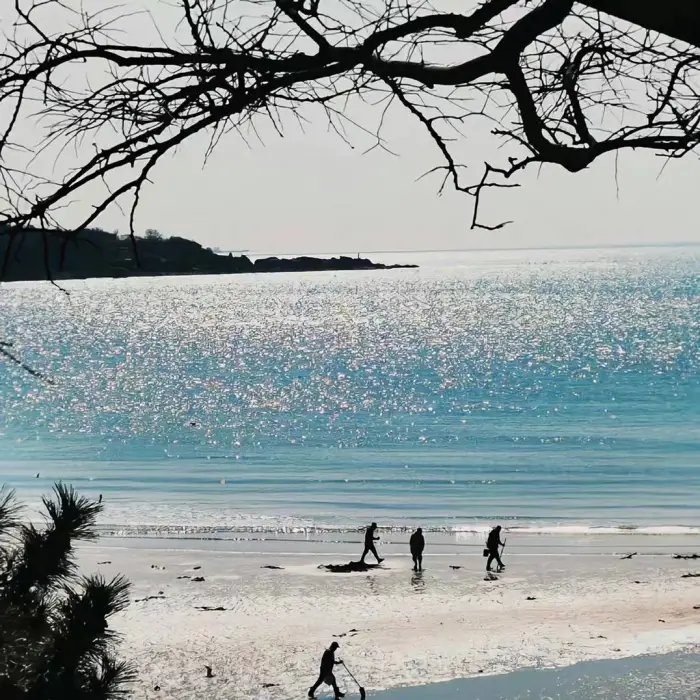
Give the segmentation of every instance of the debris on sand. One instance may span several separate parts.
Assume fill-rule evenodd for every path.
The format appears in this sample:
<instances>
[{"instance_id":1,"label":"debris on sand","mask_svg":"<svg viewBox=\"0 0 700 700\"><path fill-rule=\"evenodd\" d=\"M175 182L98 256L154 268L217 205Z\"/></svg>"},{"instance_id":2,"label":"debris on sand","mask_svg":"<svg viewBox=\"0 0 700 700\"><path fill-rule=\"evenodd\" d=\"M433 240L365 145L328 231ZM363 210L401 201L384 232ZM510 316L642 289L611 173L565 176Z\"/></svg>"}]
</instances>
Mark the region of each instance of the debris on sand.
<instances>
[{"instance_id":1,"label":"debris on sand","mask_svg":"<svg viewBox=\"0 0 700 700\"><path fill-rule=\"evenodd\" d=\"M265 569L276 570L282 570L285 568L283 567L272 565L264 565L259 568Z\"/></svg>"},{"instance_id":2,"label":"debris on sand","mask_svg":"<svg viewBox=\"0 0 700 700\"><path fill-rule=\"evenodd\" d=\"M201 565L197 565L192 567L192 570L196 570L194 571L201 569Z\"/></svg>"},{"instance_id":3,"label":"debris on sand","mask_svg":"<svg viewBox=\"0 0 700 700\"><path fill-rule=\"evenodd\" d=\"M695 553L691 554L674 554L673 557L674 559L683 560L691 560L700 559L700 555Z\"/></svg>"},{"instance_id":4,"label":"debris on sand","mask_svg":"<svg viewBox=\"0 0 700 700\"><path fill-rule=\"evenodd\" d=\"M214 674L212 672L212 667L205 665L206 673L206 678L213 678L214 676Z\"/></svg>"},{"instance_id":5,"label":"debris on sand","mask_svg":"<svg viewBox=\"0 0 700 700\"><path fill-rule=\"evenodd\" d=\"M262 688L266 689L268 688L279 687L279 684L273 683L263 683L262 686Z\"/></svg>"},{"instance_id":6,"label":"debris on sand","mask_svg":"<svg viewBox=\"0 0 700 700\"><path fill-rule=\"evenodd\" d=\"M179 580L180 579L188 579L192 578L188 575L182 575L175 577Z\"/></svg>"},{"instance_id":7,"label":"debris on sand","mask_svg":"<svg viewBox=\"0 0 700 700\"><path fill-rule=\"evenodd\" d=\"M204 577L200 576L195 577L191 578L191 582L203 582L205 581Z\"/></svg>"},{"instance_id":8,"label":"debris on sand","mask_svg":"<svg viewBox=\"0 0 700 700\"><path fill-rule=\"evenodd\" d=\"M155 599L164 599L167 597L161 593L158 595L153 595L149 596L139 599L135 599L134 602L144 602Z\"/></svg>"},{"instance_id":9,"label":"debris on sand","mask_svg":"<svg viewBox=\"0 0 700 700\"><path fill-rule=\"evenodd\" d=\"M457 565L450 565L450 568L454 570L458 570L464 567Z\"/></svg>"},{"instance_id":10,"label":"debris on sand","mask_svg":"<svg viewBox=\"0 0 700 700\"><path fill-rule=\"evenodd\" d=\"M166 567L153 564L152 564L150 568L153 569L162 570L166 570Z\"/></svg>"},{"instance_id":11,"label":"debris on sand","mask_svg":"<svg viewBox=\"0 0 700 700\"><path fill-rule=\"evenodd\" d=\"M484 581L495 581L499 580L498 576L491 572L488 572L484 578Z\"/></svg>"},{"instance_id":12,"label":"debris on sand","mask_svg":"<svg viewBox=\"0 0 700 700\"><path fill-rule=\"evenodd\" d=\"M352 630L351 628L348 632L340 633L342 634L332 635L332 636L336 638L343 638L347 636L355 636L358 634L358 630L354 628Z\"/></svg>"},{"instance_id":13,"label":"debris on sand","mask_svg":"<svg viewBox=\"0 0 700 700\"><path fill-rule=\"evenodd\" d=\"M621 556L621 560L626 560L631 559L639 553L635 552L634 552L622 557Z\"/></svg>"},{"instance_id":14,"label":"debris on sand","mask_svg":"<svg viewBox=\"0 0 700 700\"><path fill-rule=\"evenodd\" d=\"M105 565L110 564L113 562L109 561L100 561L96 563L99 565Z\"/></svg>"},{"instance_id":15,"label":"debris on sand","mask_svg":"<svg viewBox=\"0 0 700 700\"><path fill-rule=\"evenodd\" d=\"M682 575L682 578L700 578L700 573L687 573Z\"/></svg>"},{"instance_id":16,"label":"debris on sand","mask_svg":"<svg viewBox=\"0 0 700 700\"><path fill-rule=\"evenodd\" d=\"M202 611L225 611L226 609L225 607L221 606L211 607L213 606L195 606L195 609Z\"/></svg>"},{"instance_id":17,"label":"debris on sand","mask_svg":"<svg viewBox=\"0 0 700 700\"><path fill-rule=\"evenodd\" d=\"M528 601L532 601L536 600L536 597L532 596L527 596L526 599Z\"/></svg>"},{"instance_id":18,"label":"debris on sand","mask_svg":"<svg viewBox=\"0 0 700 700\"><path fill-rule=\"evenodd\" d=\"M367 572L379 568L379 564L369 564L358 561L356 562L349 562L346 564L337 564L319 565L319 569L327 570L333 573Z\"/></svg>"}]
</instances>

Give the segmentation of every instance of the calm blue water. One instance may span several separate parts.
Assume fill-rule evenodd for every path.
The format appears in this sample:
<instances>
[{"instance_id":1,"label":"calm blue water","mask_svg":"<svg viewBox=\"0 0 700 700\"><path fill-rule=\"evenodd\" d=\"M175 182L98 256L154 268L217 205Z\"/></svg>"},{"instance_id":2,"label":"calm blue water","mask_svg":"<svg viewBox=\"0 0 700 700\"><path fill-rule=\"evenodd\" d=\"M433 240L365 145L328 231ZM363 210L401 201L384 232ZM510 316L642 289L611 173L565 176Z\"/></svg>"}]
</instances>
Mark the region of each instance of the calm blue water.
<instances>
[{"instance_id":1,"label":"calm blue water","mask_svg":"<svg viewBox=\"0 0 700 700\"><path fill-rule=\"evenodd\" d=\"M247 527L356 526L372 518L390 526L420 521L426 527L480 529L495 520L530 528L646 527L700 527L700 248L686 248L492 253L413 256L423 268L388 272L88 281L68 283L69 297L46 284L17 284L0 286L0 337L14 341L16 352L56 381L50 386L0 360L0 478L33 502L57 478L106 500L105 523L127 525Z\"/></svg>"},{"instance_id":2,"label":"calm blue water","mask_svg":"<svg viewBox=\"0 0 700 700\"><path fill-rule=\"evenodd\" d=\"M627 659L586 662L563 668L525 669L502 675L477 677L420 687L396 689L375 694L378 700L496 700L696 700L700 694L700 656L696 653L677 653L655 656L645 656Z\"/></svg>"}]
</instances>

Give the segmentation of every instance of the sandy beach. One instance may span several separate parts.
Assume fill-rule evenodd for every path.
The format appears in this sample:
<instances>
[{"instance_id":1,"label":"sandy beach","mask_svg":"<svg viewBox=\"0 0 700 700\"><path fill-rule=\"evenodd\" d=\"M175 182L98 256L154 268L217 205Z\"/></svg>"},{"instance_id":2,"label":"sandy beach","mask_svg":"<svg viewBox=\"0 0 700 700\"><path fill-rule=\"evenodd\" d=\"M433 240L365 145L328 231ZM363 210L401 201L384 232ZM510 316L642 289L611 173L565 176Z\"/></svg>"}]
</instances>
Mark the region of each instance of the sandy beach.
<instances>
[{"instance_id":1,"label":"sandy beach","mask_svg":"<svg viewBox=\"0 0 700 700\"><path fill-rule=\"evenodd\" d=\"M79 561L85 571L98 571L108 577L122 572L133 582L132 605L113 622L123 636L122 654L137 663L140 675L133 694L137 698L290 698L303 696L315 678L321 651L335 639L341 644L340 655L369 692L501 672L691 649L700 643L699 579L682 575L700 572L700 561L673 559L673 553L700 550L697 536L642 536L569 538L520 537L509 542L505 558L508 568L498 580L486 582L479 541L446 537L429 542L422 575L413 574L403 534L386 533L379 550L388 557L382 567L369 573L334 574L318 569L319 565L356 560L359 540L356 534L341 538L246 536L236 539L104 539L79 549ZM354 690L348 678L340 671L341 685ZM213 667L215 678L206 679L204 665ZM625 552L639 552L631 559L621 559Z\"/></svg>"}]
</instances>

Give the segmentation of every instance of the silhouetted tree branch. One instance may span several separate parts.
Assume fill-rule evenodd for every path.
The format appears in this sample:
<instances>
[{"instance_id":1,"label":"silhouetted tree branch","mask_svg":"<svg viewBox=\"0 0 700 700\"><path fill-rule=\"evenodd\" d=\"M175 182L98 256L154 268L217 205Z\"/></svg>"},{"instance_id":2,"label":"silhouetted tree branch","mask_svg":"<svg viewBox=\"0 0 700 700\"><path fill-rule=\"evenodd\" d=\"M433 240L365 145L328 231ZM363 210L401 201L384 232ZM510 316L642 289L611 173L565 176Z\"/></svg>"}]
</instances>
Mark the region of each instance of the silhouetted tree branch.
<instances>
[{"instance_id":1,"label":"silhouetted tree branch","mask_svg":"<svg viewBox=\"0 0 700 700\"><path fill-rule=\"evenodd\" d=\"M475 199L473 227L499 228L505 223L486 224L478 216L484 189L517 186L517 175L533 165L552 164L571 172L581 171L603 155L625 149L645 149L672 159L684 156L700 143L700 5L682 0L668 0L661 5L650 0L471 0L459 15L434 3L405 0L256 0L246 3L229 0L176 0L181 26L157 45L129 43L119 31L129 17L108 9L90 15L68 9L58 0L15 0L16 18L0 56L0 169L4 233L11 238L26 227L60 227L60 213L72 200L90 195L93 209L72 232L89 226L112 205L127 205L133 236L134 215L144 189L161 159L197 134L207 133L212 151L224 133L252 128L263 119L282 132L288 116L305 120L308 108L317 107L341 138L355 125L350 110L357 101L371 102L379 109L407 109L435 143L444 181ZM470 178L453 147L463 124L476 117L497 125L491 130L511 151ZM20 125L39 116L44 140L29 155ZM38 165L38 155L56 156L51 175ZM384 147L380 122L375 143ZM77 159L66 149L81 146Z\"/></svg>"},{"instance_id":2,"label":"silhouetted tree branch","mask_svg":"<svg viewBox=\"0 0 700 700\"><path fill-rule=\"evenodd\" d=\"M12 347L12 343L5 341L0 341L0 356L9 361L15 364L33 376L43 379L50 383L54 383L52 380L42 373L32 368L12 353L11 351L7 350L8 347Z\"/></svg>"}]
</instances>

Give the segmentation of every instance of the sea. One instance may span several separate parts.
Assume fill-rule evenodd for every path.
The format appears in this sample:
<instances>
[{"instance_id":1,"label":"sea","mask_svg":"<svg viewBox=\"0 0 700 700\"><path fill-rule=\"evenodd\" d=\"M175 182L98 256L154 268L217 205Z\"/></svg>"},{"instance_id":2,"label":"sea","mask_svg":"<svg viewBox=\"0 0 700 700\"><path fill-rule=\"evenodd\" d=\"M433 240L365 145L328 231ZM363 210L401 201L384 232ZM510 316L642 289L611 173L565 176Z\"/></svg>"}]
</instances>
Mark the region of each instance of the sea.
<instances>
[{"instance_id":1,"label":"sea","mask_svg":"<svg viewBox=\"0 0 700 700\"><path fill-rule=\"evenodd\" d=\"M511 529L534 533L700 534L700 246L408 253L369 255L380 262L418 263L419 269L255 275L167 277L0 285L0 336L9 351L46 377L37 377L0 357L0 480L34 508L57 480L91 497L103 496L102 531L117 535L327 531L354 530L374 519L384 528L480 533L497 521Z\"/></svg>"},{"instance_id":2,"label":"sea","mask_svg":"<svg viewBox=\"0 0 700 700\"><path fill-rule=\"evenodd\" d=\"M376 694L376 700L462 700L466 697L472 700L696 700L700 694L700 655L696 653L674 653L655 656L641 656L633 658L585 662L562 668L531 668L500 675L482 676L419 687L395 689Z\"/></svg>"}]
</instances>

